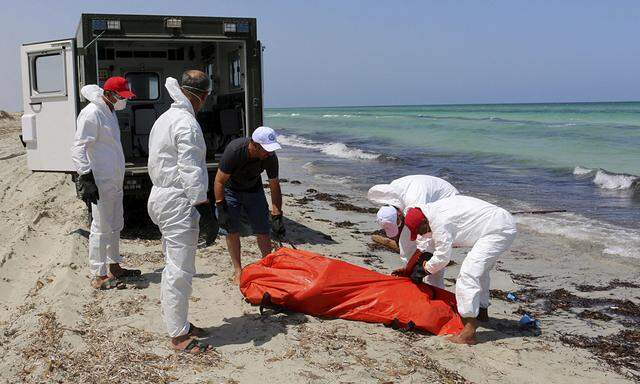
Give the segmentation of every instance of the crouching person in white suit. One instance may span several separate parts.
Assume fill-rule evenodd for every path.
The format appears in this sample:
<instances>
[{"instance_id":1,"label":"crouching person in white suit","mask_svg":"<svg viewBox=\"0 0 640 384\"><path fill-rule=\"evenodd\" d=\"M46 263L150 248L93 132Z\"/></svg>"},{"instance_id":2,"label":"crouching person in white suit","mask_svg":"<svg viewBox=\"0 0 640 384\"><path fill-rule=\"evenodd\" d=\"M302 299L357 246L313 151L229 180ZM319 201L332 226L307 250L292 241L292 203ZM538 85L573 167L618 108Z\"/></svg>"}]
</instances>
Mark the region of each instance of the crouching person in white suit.
<instances>
[{"instance_id":1,"label":"crouching person in white suit","mask_svg":"<svg viewBox=\"0 0 640 384\"><path fill-rule=\"evenodd\" d=\"M412 274L415 261L411 259L419 256L416 251L433 253L433 244L429 236L419 236L415 241L411 241L409 231L402 225L405 209L416 205L432 203L441 199L457 195L458 191L453 185L440 178L427 175L410 175L392 181L390 184L381 184L371 187L368 192L367 197L372 202L385 205L378 210L377 221L388 237L397 241L401 259L406 263L406 267L393 271L394 275L408 277ZM429 285L444 288L445 267L436 273L427 275L425 281Z\"/></svg>"},{"instance_id":2,"label":"crouching person in white suit","mask_svg":"<svg viewBox=\"0 0 640 384\"><path fill-rule=\"evenodd\" d=\"M462 263L455 290L458 311L463 319L464 327L460 334L450 337L450 341L463 344L475 344L478 320L488 320L487 308L490 302L490 271L499 256L509 249L516 236L516 224L511 214L502 208L476 198L459 195L408 209L403 223L409 229L411 241L419 235L431 234L435 247L432 258L424 262L423 267L428 274L436 273L448 265L451 257L453 243L473 247Z\"/></svg>"},{"instance_id":3,"label":"crouching person in white suit","mask_svg":"<svg viewBox=\"0 0 640 384\"><path fill-rule=\"evenodd\" d=\"M196 338L206 335L204 330L191 324L188 319L189 300L192 289L192 280L195 273L195 259L199 236L203 236L207 245L213 243L219 230L207 194L209 184L205 158L206 146L201 129L196 119L196 114L202 107L210 91L210 81L204 72L192 70L184 73L180 87L175 78L167 78L165 86L174 101L169 110L160 116L150 132L148 170L153 185L148 202L148 212L152 220L160 229L162 236L162 246L166 264L162 274L161 289L162 316L173 348L190 353L202 353L211 350L211 346Z\"/></svg>"}]
</instances>

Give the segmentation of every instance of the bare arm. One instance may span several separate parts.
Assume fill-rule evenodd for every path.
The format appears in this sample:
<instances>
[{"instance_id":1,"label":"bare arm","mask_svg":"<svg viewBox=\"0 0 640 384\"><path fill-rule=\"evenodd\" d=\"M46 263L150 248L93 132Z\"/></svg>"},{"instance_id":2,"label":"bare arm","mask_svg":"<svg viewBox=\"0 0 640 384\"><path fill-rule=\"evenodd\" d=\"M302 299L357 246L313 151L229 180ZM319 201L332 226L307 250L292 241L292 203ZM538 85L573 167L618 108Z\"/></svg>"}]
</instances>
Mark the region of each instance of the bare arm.
<instances>
[{"instance_id":1,"label":"bare arm","mask_svg":"<svg viewBox=\"0 0 640 384\"><path fill-rule=\"evenodd\" d=\"M379 235L372 235L371 237L372 241L389 249L395 252L399 253L401 251L400 250L397 243L392 239Z\"/></svg>"},{"instance_id":2,"label":"bare arm","mask_svg":"<svg viewBox=\"0 0 640 384\"><path fill-rule=\"evenodd\" d=\"M231 175L224 172L218 169L216 175L214 183L214 188L215 202L216 204L224 201L224 187L226 183L229 179Z\"/></svg>"},{"instance_id":3,"label":"bare arm","mask_svg":"<svg viewBox=\"0 0 640 384\"><path fill-rule=\"evenodd\" d=\"M282 196L280 184L279 179L275 178L276 179L269 179L269 185L271 193L272 208L271 211L273 215L277 215L282 214Z\"/></svg>"}]
</instances>

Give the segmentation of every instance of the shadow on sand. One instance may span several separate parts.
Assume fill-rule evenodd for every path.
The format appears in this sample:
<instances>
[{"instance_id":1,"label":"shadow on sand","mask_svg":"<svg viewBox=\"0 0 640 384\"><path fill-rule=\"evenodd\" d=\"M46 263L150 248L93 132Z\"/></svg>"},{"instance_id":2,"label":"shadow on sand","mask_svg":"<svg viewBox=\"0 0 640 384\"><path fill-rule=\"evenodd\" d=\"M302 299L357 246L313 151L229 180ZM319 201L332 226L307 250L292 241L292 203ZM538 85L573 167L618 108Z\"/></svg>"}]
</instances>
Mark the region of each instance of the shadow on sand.
<instances>
[{"instance_id":1,"label":"shadow on sand","mask_svg":"<svg viewBox=\"0 0 640 384\"><path fill-rule=\"evenodd\" d=\"M541 336L541 329L523 329L520 325L518 320L508 319L502 319L490 318L490 321L486 323L480 323L479 332L478 330L477 337L478 343L482 343L512 338L533 337Z\"/></svg>"},{"instance_id":2,"label":"shadow on sand","mask_svg":"<svg viewBox=\"0 0 640 384\"><path fill-rule=\"evenodd\" d=\"M209 335L205 341L215 347L244 344L248 342L252 342L254 346L261 346L279 334L287 334L289 327L302 324L308 321L304 314L291 312L280 312L282 313L272 314L263 316L257 313L245 314L239 317L227 318L223 319L224 324L217 326L205 328Z\"/></svg>"},{"instance_id":3,"label":"shadow on sand","mask_svg":"<svg viewBox=\"0 0 640 384\"><path fill-rule=\"evenodd\" d=\"M124 239L134 240L138 239L147 240L157 240L161 239L161 234L158 228L151 220L147 212L146 203L139 200L129 201L125 201L124 218L124 227L121 233L121 238Z\"/></svg>"},{"instance_id":4,"label":"shadow on sand","mask_svg":"<svg viewBox=\"0 0 640 384\"><path fill-rule=\"evenodd\" d=\"M329 235L311 228L299 222L284 217L284 224L287 231L287 240L288 240L295 244L303 243L304 244L326 244L324 245L333 244L337 244L337 242Z\"/></svg>"},{"instance_id":5,"label":"shadow on sand","mask_svg":"<svg viewBox=\"0 0 640 384\"><path fill-rule=\"evenodd\" d=\"M147 288L152 284L161 284L162 274L163 268L158 268L152 272L144 273L140 277L124 278L121 279L126 283L134 286L138 289L143 289ZM196 273L193 278L199 279L203 279L210 278L218 275L214 273Z\"/></svg>"}]
</instances>

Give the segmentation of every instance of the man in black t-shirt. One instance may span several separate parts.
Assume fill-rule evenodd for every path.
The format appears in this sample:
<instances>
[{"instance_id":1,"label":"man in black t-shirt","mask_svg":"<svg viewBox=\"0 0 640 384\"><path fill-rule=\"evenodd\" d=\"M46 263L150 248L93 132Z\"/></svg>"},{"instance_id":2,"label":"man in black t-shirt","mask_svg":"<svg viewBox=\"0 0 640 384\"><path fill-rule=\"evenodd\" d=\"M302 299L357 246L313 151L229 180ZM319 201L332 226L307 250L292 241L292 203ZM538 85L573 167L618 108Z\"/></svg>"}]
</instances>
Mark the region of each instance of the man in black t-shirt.
<instances>
[{"instance_id":1,"label":"man in black t-shirt","mask_svg":"<svg viewBox=\"0 0 640 384\"><path fill-rule=\"evenodd\" d=\"M257 241L263 257L271 252L270 229L276 235L282 237L285 233L282 221L282 198L278 175L278 160L275 150L282 148L277 141L275 131L268 127L258 127L253 133L251 138L238 138L228 144L222 156L216 176L214 186L216 206L216 212L220 226L227 232L226 237L227 246L234 266L234 282L238 283L241 270L240 219L243 210L247 215L253 232L257 236ZM265 169L267 173L272 200L271 219L273 223L273 231L269 220L269 210L262 183L261 174Z\"/></svg>"}]
</instances>

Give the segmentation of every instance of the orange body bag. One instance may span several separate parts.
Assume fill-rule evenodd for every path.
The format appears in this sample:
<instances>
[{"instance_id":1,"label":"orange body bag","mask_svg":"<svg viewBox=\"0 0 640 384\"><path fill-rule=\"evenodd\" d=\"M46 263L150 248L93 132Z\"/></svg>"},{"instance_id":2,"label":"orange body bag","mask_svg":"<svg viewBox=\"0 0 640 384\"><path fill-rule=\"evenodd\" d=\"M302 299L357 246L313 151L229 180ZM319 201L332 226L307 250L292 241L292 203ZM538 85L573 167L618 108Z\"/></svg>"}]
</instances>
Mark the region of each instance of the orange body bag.
<instances>
[{"instance_id":1,"label":"orange body bag","mask_svg":"<svg viewBox=\"0 0 640 384\"><path fill-rule=\"evenodd\" d=\"M263 259L244 268L241 275L240 289L245 298L254 305L269 305L324 318L336 318L397 326L403 328L416 329L438 335L459 333L463 327L461 319L456 310L455 296L450 292L424 284L415 284L409 278L386 275L341 261L324 257L315 253L287 248L281 248Z\"/></svg>"}]
</instances>

